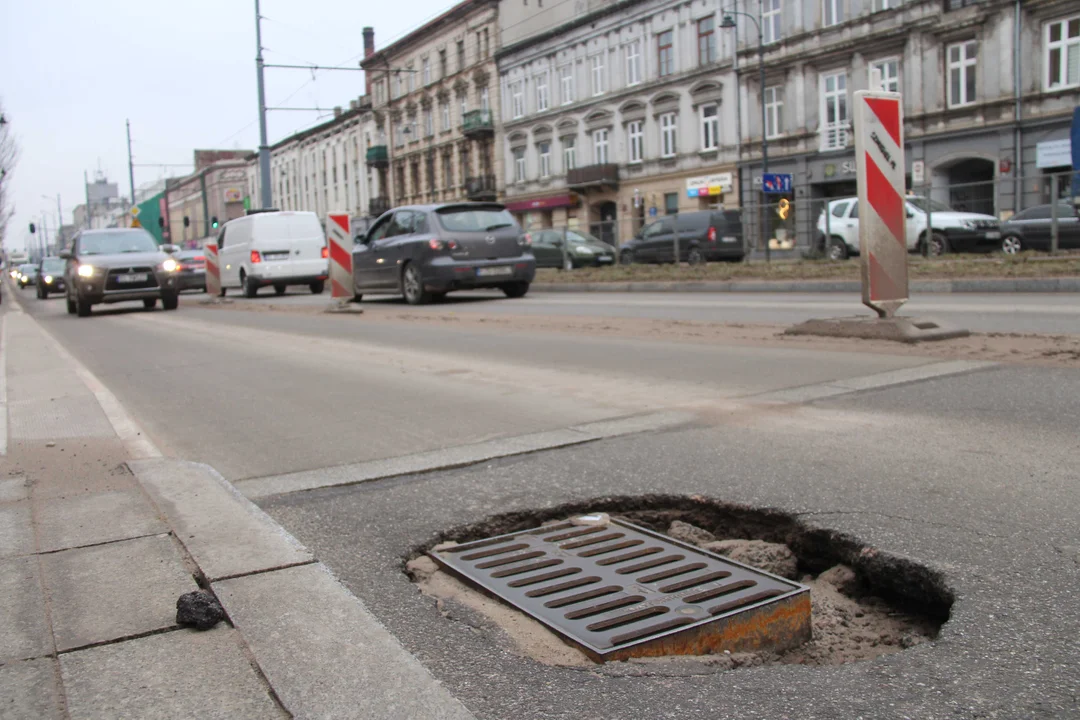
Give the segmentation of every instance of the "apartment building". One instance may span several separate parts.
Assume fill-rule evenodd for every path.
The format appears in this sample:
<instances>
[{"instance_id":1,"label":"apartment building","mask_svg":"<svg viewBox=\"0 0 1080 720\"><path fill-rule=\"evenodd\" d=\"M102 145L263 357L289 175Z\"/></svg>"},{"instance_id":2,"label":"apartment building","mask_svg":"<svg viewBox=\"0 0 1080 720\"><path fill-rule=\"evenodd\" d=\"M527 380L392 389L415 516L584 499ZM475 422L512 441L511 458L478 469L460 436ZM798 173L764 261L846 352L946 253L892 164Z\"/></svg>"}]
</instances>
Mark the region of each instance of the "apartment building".
<instances>
[{"instance_id":1,"label":"apartment building","mask_svg":"<svg viewBox=\"0 0 1080 720\"><path fill-rule=\"evenodd\" d=\"M194 172L188 176L166 179L164 192L163 237L173 244L190 245L212 234L214 218L222 224L245 213L244 192L248 177L250 150L194 150Z\"/></svg>"},{"instance_id":2,"label":"apartment building","mask_svg":"<svg viewBox=\"0 0 1080 720\"><path fill-rule=\"evenodd\" d=\"M401 39L371 55L362 62L372 93L376 140L366 153L366 164L374 170L373 210L406 204L467 200L495 200L502 195L500 146L493 141L500 130L495 52L498 42L498 0L465 0Z\"/></svg>"},{"instance_id":3,"label":"apartment building","mask_svg":"<svg viewBox=\"0 0 1080 720\"><path fill-rule=\"evenodd\" d=\"M506 203L526 228L568 225L590 230L608 240L627 240L649 217L693 209L739 206L737 166L739 138L736 109L735 36L720 28L719 4L705 0L656 0L533 4L519 0L502 0L498 15L503 38L515 39L497 52L503 120L502 147L506 162L501 173L506 184Z\"/></svg>"},{"instance_id":4,"label":"apartment building","mask_svg":"<svg viewBox=\"0 0 1080 720\"><path fill-rule=\"evenodd\" d=\"M758 33L752 22L735 15L739 38L737 58L743 138L739 173L745 189L760 189L762 137L768 138L769 171L793 174L796 200L855 195L856 182L851 125L852 92L872 88L903 93L909 188L932 188L932 196L955 207L1007 217L1017 208L1049 200L1049 173L1069 170L1068 135L1072 109L1080 103L1080 10L1075 1L931 0L766 0L743 7L761 19L767 69L764 92L765 128L762 124L762 89L758 77ZM798 212L791 220L802 238L809 236L817 212ZM811 208L813 203L796 203L796 208ZM753 195L744 192L745 200L757 202Z\"/></svg>"}]
</instances>

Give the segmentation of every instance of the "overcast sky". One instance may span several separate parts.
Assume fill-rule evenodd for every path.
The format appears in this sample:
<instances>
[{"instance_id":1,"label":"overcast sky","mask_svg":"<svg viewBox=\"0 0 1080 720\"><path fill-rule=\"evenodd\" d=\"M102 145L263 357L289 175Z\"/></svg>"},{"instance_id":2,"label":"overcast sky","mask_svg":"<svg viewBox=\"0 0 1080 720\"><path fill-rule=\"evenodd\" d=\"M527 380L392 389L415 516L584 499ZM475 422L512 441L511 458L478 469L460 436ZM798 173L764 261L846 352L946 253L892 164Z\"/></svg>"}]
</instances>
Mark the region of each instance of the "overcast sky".
<instances>
[{"instance_id":1,"label":"overcast sky","mask_svg":"<svg viewBox=\"0 0 1080 720\"><path fill-rule=\"evenodd\" d=\"M193 148L257 149L258 137L255 55L254 0L189 0L175 3L141 0L0 0L0 103L22 149L12 186L16 212L4 241L9 250L25 247L30 221L40 224L43 210L52 236L59 192L66 224L72 222L72 208L84 200L83 171L102 171L128 196L125 118L131 119L135 164L190 164ZM374 26L378 49L453 5L453 0L414 0L400 4L378 0L262 0L264 57L267 63L356 66L363 53L362 27ZM266 70L267 106L322 107L344 106L363 93L363 72L317 72L298 70ZM318 113L270 112L268 130L270 144L317 121ZM190 167L135 167L135 186L163 177L191 172Z\"/></svg>"}]
</instances>

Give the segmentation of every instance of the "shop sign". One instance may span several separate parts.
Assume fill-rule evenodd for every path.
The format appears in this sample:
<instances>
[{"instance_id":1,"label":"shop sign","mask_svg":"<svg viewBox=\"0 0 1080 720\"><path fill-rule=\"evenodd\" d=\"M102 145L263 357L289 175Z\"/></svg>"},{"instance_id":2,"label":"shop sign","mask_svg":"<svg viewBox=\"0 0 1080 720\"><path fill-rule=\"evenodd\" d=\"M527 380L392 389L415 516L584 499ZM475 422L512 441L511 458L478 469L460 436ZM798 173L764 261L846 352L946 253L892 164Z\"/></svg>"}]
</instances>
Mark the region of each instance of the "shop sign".
<instances>
[{"instance_id":1,"label":"shop sign","mask_svg":"<svg viewBox=\"0 0 1080 720\"><path fill-rule=\"evenodd\" d=\"M1058 167L1070 167L1072 162L1071 139L1067 139L1038 142L1036 146L1036 167L1040 169Z\"/></svg>"},{"instance_id":2,"label":"shop sign","mask_svg":"<svg viewBox=\"0 0 1080 720\"><path fill-rule=\"evenodd\" d=\"M686 182L687 196L691 198L719 195L733 190L733 174L728 172L704 176L688 178Z\"/></svg>"}]
</instances>

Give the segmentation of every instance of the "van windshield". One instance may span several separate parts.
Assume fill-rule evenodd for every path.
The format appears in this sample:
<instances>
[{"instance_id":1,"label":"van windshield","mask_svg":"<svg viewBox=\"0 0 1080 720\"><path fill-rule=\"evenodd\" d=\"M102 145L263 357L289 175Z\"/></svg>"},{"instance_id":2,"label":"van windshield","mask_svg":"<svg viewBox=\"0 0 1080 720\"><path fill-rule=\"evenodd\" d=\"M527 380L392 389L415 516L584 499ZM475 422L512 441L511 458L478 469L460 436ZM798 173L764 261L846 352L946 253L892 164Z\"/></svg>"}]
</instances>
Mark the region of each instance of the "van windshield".
<instances>
[{"instance_id":1,"label":"van windshield","mask_svg":"<svg viewBox=\"0 0 1080 720\"><path fill-rule=\"evenodd\" d=\"M257 229L255 235L258 240L286 240L298 238L321 238L323 233L321 225L314 214L299 213L295 214L266 214L254 217Z\"/></svg>"}]
</instances>

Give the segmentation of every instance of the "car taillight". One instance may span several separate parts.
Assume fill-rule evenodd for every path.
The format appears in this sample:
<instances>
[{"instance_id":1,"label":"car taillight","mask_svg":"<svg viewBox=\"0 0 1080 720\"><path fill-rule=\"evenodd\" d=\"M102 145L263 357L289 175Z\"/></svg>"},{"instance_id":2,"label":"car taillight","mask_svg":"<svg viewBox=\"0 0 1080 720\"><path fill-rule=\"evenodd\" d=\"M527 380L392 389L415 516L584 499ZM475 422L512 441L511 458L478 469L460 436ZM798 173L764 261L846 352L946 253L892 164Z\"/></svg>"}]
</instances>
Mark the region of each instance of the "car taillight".
<instances>
[{"instance_id":1,"label":"car taillight","mask_svg":"<svg viewBox=\"0 0 1080 720\"><path fill-rule=\"evenodd\" d=\"M520 246L524 247L528 247L532 245L532 239L530 233L524 233L518 240Z\"/></svg>"},{"instance_id":2,"label":"car taillight","mask_svg":"<svg viewBox=\"0 0 1080 720\"><path fill-rule=\"evenodd\" d=\"M708 242L715 243L717 239L717 233L715 227L709 227L708 232Z\"/></svg>"},{"instance_id":3,"label":"car taillight","mask_svg":"<svg viewBox=\"0 0 1080 720\"><path fill-rule=\"evenodd\" d=\"M262 260L259 251L255 250L251 250L250 255L250 263L260 263Z\"/></svg>"},{"instance_id":4,"label":"car taillight","mask_svg":"<svg viewBox=\"0 0 1080 720\"><path fill-rule=\"evenodd\" d=\"M430 248L437 251L442 250L444 246L442 241L435 238L431 238L428 243Z\"/></svg>"},{"instance_id":5,"label":"car taillight","mask_svg":"<svg viewBox=\"0 0 1080 720\"><path fill-rule=\"evenodd\" d=\"M327 259L329 256L329 251L328 246L324 246L321 251L321 255L323 259Z\"/></svg>"}]
</instances>

